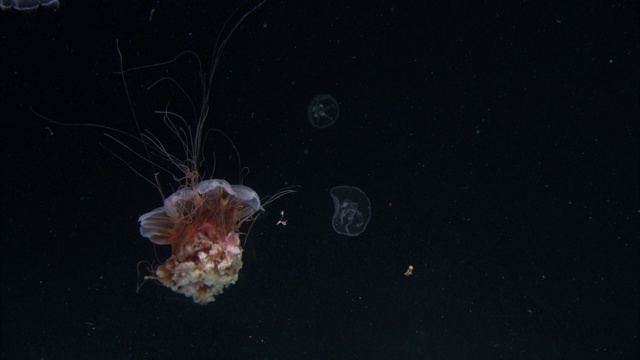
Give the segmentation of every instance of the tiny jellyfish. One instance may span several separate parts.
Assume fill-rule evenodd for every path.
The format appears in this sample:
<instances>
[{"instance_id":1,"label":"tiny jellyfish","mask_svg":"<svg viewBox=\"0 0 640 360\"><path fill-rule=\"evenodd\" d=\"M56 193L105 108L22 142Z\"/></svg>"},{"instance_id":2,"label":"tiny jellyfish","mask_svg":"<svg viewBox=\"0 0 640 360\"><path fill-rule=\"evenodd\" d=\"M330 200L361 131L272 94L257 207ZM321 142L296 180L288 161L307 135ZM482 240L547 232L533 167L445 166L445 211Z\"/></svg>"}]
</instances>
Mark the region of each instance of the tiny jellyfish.
<instances>
[{"instance_id":1,"label":"tiny jellyfish","mask_svg":"<svg viewBox=\"0 0 640 360\"><path fill-rule=\"evenodd\" d=\"M308 119L312 126L319 129L322 129L330 126L337 121L339 114L339 106L337 101L331 95L325 94L321 94L314 97L310 102L308 106Z\"/></svg>"},{"instance_id":2,"label":"tiny jellyfish","mask_svg":"<svg viewBox=\"0 0 640 360\"><path fill-rule=\"evenodd\" d=\"M40 6L47 7L51 6L56 8L60 5L58 0L0 0L0 9L5 10L11 9L11 8L22 11L25 10L34 10Z\"/></svg>"},{"instance_id":3,"label":"tiny jellyfish","mask_svg":"<svg viewBox=\"0 0 640 360\"><path fill-rule=\"evenodd\" d=\"M363 191L357 187L345 186L338 186L330 189L330 194L333 200L334 206L334 213L332 223L334 230L340 234L350 236L356 236L362 233L365 229L370 219L371 213L371 208L370 201Z\"/></svg>"}]
</instances>

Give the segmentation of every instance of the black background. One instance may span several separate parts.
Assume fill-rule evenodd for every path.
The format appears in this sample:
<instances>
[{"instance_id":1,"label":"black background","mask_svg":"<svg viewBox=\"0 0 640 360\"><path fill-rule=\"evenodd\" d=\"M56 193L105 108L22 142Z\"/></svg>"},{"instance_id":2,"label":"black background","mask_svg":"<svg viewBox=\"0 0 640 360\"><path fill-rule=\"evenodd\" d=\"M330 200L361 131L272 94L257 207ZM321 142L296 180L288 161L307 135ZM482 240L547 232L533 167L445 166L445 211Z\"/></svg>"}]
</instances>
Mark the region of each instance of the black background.
<instances>
[{"instance_id":1,"label":"black background","mask_svg":"<svg viewBox=\"0 0 640 360\"><path fill-rule=\"evenodd\" d=\"M138 261L155 261L154 246L138 234L137 217L162 204L158 192L110 153L115 153L143 175L151 176L149 165L90 126L63 127L34 116L29 107L59 122L100 124L136 134L119 70L117 39L127 68L167 61L186 49L198 53L206 68L226 18L236 23L250 3L231 16L237 5L229 1L67 1L56 10L0 12L2 88L2 357L34 359L204 358L529 358L638 357L638 249L639 232L638 145L638 2L605 3L575 7L547 2L504 5L432 2L268 1L237 28L224 52L214 81L209 126L225 131L238 149L243 165L251 169L242 181L264 197L292 184L300 187L298 193L279 199L256 221L247 240L240 280L208 306L201 306L152 282L136 291ZM164 137L174 153L181 149L152 111L186 103L171 86L145 87L162 76L173 76L199 104L201 96L194 57L186 57L168 67L129 72L127 82L140 126ZM372 218L365 232L356 238L337 235L331 227L333 207L328 190L339 184L364 189L372 204ZM307 120L307 103L321 92L333 95L340 103L341 118L327 129L314 129ZM216 177L239 183L239 170L232 146L215 136ZM281 210L286 213L287 227L275 226ZM169 249L157 247L158 256L164 260ZM411 263L415 276L402 276Z\"/></svg>"}]
</instances>

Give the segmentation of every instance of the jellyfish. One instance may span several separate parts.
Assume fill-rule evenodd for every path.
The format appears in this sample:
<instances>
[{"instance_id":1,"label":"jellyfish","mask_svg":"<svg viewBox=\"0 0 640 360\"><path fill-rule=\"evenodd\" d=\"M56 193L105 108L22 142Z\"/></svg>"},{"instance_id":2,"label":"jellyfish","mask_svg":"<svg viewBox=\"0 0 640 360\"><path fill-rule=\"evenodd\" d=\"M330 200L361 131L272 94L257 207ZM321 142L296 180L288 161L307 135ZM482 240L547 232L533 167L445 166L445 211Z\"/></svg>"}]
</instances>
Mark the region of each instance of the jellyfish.
<instances>
[{"instance_id":1,"label":"jellyfish","mask_svg":"<svg viewBox=\"0 0 640 360\"><path fill-rule=\"evenodd\" d=\"M191 51L184 51L170 61L125 69L121 49L116 41L120 62L120 76L137 130L136 134L97 124L66 124L48 118L31 109L34 114L52 123L65 126L88 126L106 130L106 136L152 166L153 179L146 177L127 163L135 173L157 188L163 199L163 206L145 213L139 217L140 233L155 245L171 245L171 255L161 264L151 269L151 274L144 279L152 279L176 292L192 298L194 302L205 305L213 301L229 286L237 282L243 263L242 258L243 250L240 239L241 227L246 223L253 221L266 206L281 197L295 192L293 188L286 188L270 196L261 199L255 191L242 184L242 170L237 149L228 136L218 129L205 129L205 123L210 112L210 98L214 75L226 43L242 21L262 5L263 0L246 12L234 24L228 19L216 43L208 73L204 74L199 56ZM193 124L184 116L167 107L163 110L155 111L167 127L172 140L177 139L184 152L183 156L172 154L159 136L141 127L133 107L133 102L129 94L126 75L131 72L167 66L186 56L192 56L197 61L190 61L198 66L199 81L202 87L201 103L198 111L193 100L180 84L167 74L146 89L150 89L161 83L167 83L178 88L181 94L186 97L193 111ZM240 172L240 184L233 185L225 180L214 178L215 165L208 171L204 148L211 134L221 133L231 144L237 155ZM161 179L164 173L180 184L177 190L165 198ZM133 141L139 148L127 144L127 140Z\"/></svg>"},{"instance_id":2,"label":"jellyfish","mask_svg":"<svg viewBox=\"0 0 640 360\"><path fill-rule=\"evenodd\" d=\"M196 303L205 304L211 302L227 287L237 281L239 272L242 267L242 249L238 233L241 225L262 209L257 193L250 188L242 185L230 185L226 180L212 179L199 182L197 185L183 188L172 194L164 201L164 205L139 217L141 235L158 245L172 245L172 255L156 269L154 278L174 291L192 298Z\"/></svg>"},{"instance_id":3,"label":"jellyfish","mask_svg":"<svg viewBox=\"0 0 640 360\"><path fill-rule=\"evenodd\" d=\"M340 234L350 236L358 236L365 230L369 222L371 215L371 206L370 201L364 192L360 188L349 186L335 186L330 191L330 196L332 197L334 205L334 214L332 220L332 225L335 231Z\"/></svg>"},{"instance_id":4,"label":"jellyfish","mask_svg":"<svg viewBox=\"0 0 640 360\"><path fill-rule=\"evenodd\" d=\"M27 10L32 10L36 9L41 6L44 7L59 7L59 0L0 0L0 9L5 10L11 9L11 8L22 11Z\"/></svg>"},{"instance_id":5,"label":"jellyfish","mask_svg":"<svg viewBox=\"0 0 640 360\"><path fill-rule=\"evenodd\" d=\"M177 135L185 152L184 160L170 153L159 139L147 132L140 133L138 139L142 144L149 158L153 154L158 155L178 170L178 174L169 172L173 178L182 180L178 190L164 199L163 206L139 216L140 234L156 245L171 245L171 255L146 278L155 280L174 291L192 298L194 302L204 305L211 302L229 286L236 283L243 264L242 257L243 251L239 234L242 225L255 219L266 205L280 197L296 190L286 189L262 200L255 191L244 185L233 185L222 179L208 178L201 168L206 163L203 153L203 147L211 130L205 130L204 124L209 113L209 101L213 77L224 46L241 21L260 6L261 2L246 13L232 27L214 51L210 70L206 77L199 71L203 88L202 102L193 133L184 117L169 110L159 111L173 135ZM184 52L170 62L154 65L159 66L171 63L181 56L197 56L192 52ZM156 83L164 80L177 85L173 79L165 77ZM126 87L125 70L121 69L123 83ZM156 187L163 193L156 176ZM146 66L129 70L150 68ZM161 171L167 168L156 166ZM198 57L196 64L201 64Z\"/></svg>"},{"instance_id":6,"label":"jellyfish","mask_svg":"<svg viewBox=\"0 0 640 360\"><path fill-rule=\"evenodd\" d=\"M339 114L339 105L333 96L326 94L319 94L310 101L307 111L309 121L314 128L323 129L332 125L337 121Z\"/></svg>"},{"instance_id":7,"label":"jellyfish","mask_svg":"<svg viewBox=\"0 0 640 360\"><path fill-rule=\"evenodd\" d=\"M204 148L209 136L217 132L229 139L222 131L205 128L205 123L210 112L210 101L213 78L222 53L227 42L240 23L263 3L263 1L248 11L238 20L227 29L226 35L218 37L208 74L202 71L200 58L194 53L187 50L168 62L134 68L124 69L121 53L119 49L122 81L131 106L125 75L129 72L172 64L185 55L195 57L200 81L202 88L202 101L197 110L189 96L173 78L166 76L155 82L150 88L163 82L176 87L188 100L194 111L193 126L186 117L168 108L155 112L160 115L170 131L171 139L178 139L184 152L183 157L170 153L161 139L148 131L140 131L133 138L143 147L140 152L134 152L153 166L154 179L148 179L163 195L159 174L166 173L180 184L178 190L164 198L162 206L145 213L139 217L140 233L155 245L171 245L171 255L161 264L151 269L152 273L144 279L152 279L176 292L192 298L194 302L205 305L213 301L228 287L238 281L240 271L243 265L243 250L240 237L242 226L256 218L266 205L280 197L295 190L286 189L262 200L254 190L242 184L242 169L239 184L231 184L225 180L214 178L215 163L212 170L207 168ZM163 161L160 165L150 160L158 157ZM140 129L136 114L132 113L136 126ZM113 137L115 141L122 144L120 140Z\"/></svg>"}]
</instances>

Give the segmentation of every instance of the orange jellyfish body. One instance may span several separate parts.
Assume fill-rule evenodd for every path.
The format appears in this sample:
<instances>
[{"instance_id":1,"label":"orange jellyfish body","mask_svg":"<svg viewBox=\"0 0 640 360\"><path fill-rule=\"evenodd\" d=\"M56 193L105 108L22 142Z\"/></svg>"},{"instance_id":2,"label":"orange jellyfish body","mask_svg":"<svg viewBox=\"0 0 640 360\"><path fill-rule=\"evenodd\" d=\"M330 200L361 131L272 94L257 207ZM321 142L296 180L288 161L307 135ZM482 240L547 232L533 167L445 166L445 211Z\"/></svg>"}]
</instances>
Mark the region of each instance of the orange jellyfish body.
<instances>
[{"instance_id":1,"label":"orange jellyfish body","mask_svg":"<svg viewBox=\"0 0 640 360\"><path fill-rule=\"evenodd\" d=\"M179 190L166 199L163 206L141 216L139 220L141 234L157 245L172 245L172 255L156 269L155 278L174 291L193 298L196 303L205 304L215 300L215 296L223 292L224 288L236 282L242 265L242 250L238 233L240 226L255 213L262 209L258 195L251 189L242 185L231 185L224 180L212 179Z\"/></svg>"}]
</instances>

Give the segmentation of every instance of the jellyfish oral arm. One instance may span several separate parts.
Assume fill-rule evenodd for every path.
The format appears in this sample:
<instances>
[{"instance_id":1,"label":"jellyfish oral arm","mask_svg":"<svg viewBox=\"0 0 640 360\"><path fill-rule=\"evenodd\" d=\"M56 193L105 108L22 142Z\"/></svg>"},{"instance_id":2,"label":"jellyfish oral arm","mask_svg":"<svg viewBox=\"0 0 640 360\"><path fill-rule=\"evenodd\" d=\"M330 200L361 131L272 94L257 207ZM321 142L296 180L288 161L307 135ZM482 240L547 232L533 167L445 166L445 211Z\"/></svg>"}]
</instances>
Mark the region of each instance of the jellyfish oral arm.
<instances>
[{"instance_id":1,"label":"jellyfish oral arm","mask_svg":"<svg viewBox=\"0 0 640 360\"><path fill-rule=\"evenodd\" d=\"M180 293L193 298L196 303L206 304L215 300L215 296L221 294L225 288L237 281L239 272L242 266L242 251L237 233L230 233L221 241L212 240L201 232L197 232L188 244L182 247L156 270L156 278L164 285L170 288L175 292Z\"/></svg>"}]
</instances>

